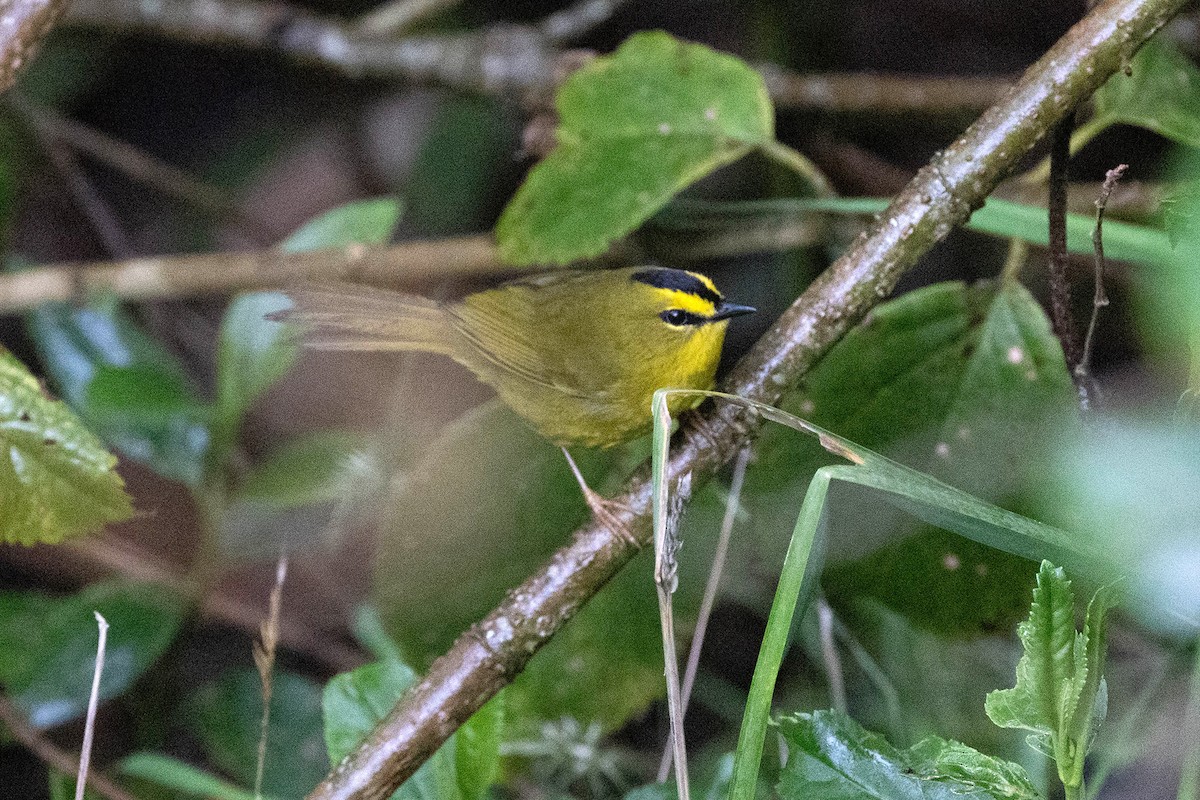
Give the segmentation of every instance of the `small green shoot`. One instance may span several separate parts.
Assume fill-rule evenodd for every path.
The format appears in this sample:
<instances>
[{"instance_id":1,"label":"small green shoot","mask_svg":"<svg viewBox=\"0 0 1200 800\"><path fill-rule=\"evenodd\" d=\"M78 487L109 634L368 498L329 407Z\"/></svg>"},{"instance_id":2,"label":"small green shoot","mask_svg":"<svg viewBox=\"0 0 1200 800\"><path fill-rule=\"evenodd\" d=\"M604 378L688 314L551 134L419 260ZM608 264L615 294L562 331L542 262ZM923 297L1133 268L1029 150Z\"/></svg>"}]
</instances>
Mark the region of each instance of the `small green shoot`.
<instances>
[{"instance_id":1,"label":"small green shoot","mask_svg":"<svg viewBox=\"0 0 1200 800\"><path fill-rule=\"evenodd\" d=\"M1015 688L989 692L985 705L988 716L997 726L1032 730L1028 740L1030 746L1054 759L1069 800L1084 797L1083 764L1098 727L1106 715L1107 690L1104 678L1106 615L1111 600L1107 591L1097 591L1089 604L1082 632L1075 629L1074 595L1064 570L1044 560L1040 567L1029 618L1017 628L1025 651L1018 665Z\"/></svg>"},{"instance_id":2,"label":"small green shoot","mask_svg":"<svg viewBox=\"0 0 1200 800\"><path fill-rule=\"evenodd\" d=\"M816 472L806 494L787 553L753 677L736 755L730 800L753 800L770 713L771 699L793 618L802 596L812 590L812 579L821 561L819 545L825 517L825 500L832 482L841 481L877 491L878 497L923 521L999 549L1031 559L1048 552L1092 574L1103 573L1103 558L1083 541L1063 531L991 505L934 478L900 464L793 415L758 402L720 392L663 389L653 399L655 445L653 460L655 530L665 529L664 511L667 440L671 424L664 397L671 395L710 396L748 408L767 419L817 437L824 449L849 461L851 465L825 466Z\"/></svg>"}]
</instances>

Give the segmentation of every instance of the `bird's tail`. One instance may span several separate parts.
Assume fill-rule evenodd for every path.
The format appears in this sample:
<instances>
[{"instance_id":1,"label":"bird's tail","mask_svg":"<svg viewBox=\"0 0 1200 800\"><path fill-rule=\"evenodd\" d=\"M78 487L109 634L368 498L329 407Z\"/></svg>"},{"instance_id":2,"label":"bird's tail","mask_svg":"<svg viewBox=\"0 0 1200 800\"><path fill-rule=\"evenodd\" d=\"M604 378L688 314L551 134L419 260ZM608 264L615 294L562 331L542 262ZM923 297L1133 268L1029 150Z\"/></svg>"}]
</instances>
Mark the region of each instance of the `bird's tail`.
<instances>
[{"instance_id":1,"label":"bird's tail","mask_svg":"<svg viewBox=\"0 0 1200 800\"><path fill-rule=\"evenodd\" d=\"M268 315L268 319L303 326L303 344L312 348L331 350L383 351L424 351L454 356L459 336L442 305L426 298L377 288L343 283L315 283L284 291L293 301L293 307Z\"/></svg>"}]
</instances>

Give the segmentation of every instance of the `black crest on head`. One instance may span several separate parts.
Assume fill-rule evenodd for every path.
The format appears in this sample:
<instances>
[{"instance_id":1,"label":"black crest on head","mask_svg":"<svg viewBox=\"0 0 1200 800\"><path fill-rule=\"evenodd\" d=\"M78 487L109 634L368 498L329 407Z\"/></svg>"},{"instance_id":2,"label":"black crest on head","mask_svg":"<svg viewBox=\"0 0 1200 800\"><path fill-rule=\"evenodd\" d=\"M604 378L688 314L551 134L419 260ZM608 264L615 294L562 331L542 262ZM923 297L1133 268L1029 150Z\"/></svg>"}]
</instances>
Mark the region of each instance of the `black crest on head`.
<instances>
[{"instance_id":1,"label":"black crest on head","mask_svg":"<svg viewBox=\"0 0 1200 800\"><path fill-rule=\"evenodd\" d=\"M680 291L697 296L716 305L721 304L722 298L707 285L690 273L685 271L667 268L651 268L637 272L632 275L632 279L658 288Z\"/></svg>"}]
</instances>

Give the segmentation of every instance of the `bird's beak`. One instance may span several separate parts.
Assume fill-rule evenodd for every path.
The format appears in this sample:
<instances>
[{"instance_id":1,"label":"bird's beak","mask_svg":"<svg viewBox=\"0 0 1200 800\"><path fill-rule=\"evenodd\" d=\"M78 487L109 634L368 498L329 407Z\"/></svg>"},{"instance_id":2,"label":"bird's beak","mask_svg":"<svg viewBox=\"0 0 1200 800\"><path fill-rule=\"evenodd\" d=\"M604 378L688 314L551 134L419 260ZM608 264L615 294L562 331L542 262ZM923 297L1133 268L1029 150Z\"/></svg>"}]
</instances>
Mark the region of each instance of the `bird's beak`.
<instances>
[{"instance_id":1,"label":"bird's beak","mask_svg":"<svg viewBox=\"0 0 1200 800\"><path fill-rule=\"evenodd\" d=\"M714 315L708 319L712 321L718 321L728 319L733 317L755 312L756 308L750 306L731 303L723 301L716 308Z\"/></svg>"}]
</instances>

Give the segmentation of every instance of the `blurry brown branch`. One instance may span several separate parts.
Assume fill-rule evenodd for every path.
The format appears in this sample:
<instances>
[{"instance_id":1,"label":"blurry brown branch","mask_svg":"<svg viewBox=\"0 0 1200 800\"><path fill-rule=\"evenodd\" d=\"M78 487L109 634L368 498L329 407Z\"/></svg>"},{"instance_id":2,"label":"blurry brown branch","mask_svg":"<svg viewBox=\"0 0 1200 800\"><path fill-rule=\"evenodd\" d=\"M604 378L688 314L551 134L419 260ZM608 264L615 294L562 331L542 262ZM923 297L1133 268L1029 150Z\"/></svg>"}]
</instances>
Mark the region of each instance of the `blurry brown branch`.
<instances>
[{"instance_id":1,"label":"blurry brown branch","mask_svg":"<svg viewBox=\"0 0 1200 800\"><path fill-rule=\"evenodd\" d=\"M437 35L387 36L362 30L362 22L317 15L283 3L256 0L179 0L167 3L146 3L135 0L73 0L64 24L123 33L148 33L202 44L268 51L333 70L354 78L364 77L438 83L449 87L494 94L528 94L547 101L565 62L577 64L579 59L562 58L562 45L608 17L621 4L621 0L584 0L546 18L537 26L502 24L478 31ZM844 112L977 112L996 100L1012 82L1008 77L971 78L869 74L806 75L771 65L760 65L776 107Z\"/></svg>"},{"instance_id":2,"label":"blurry brown branch","mask_svg":"<svg viewBox=\"0 0 1200 800\"><path fill-rule=\"evenodd\" d=\"M79 759L74 755L58 747L28 722L25 716L7 695L0 694L0 721L18 742L48 766L68 776L74 776L79 769ZM108 800L136 800L133 796L101 772L93 769L87 773L86 786Z\"/></svg>"},{"instance_id":3,"label":"blurry brown branch","mask_svg":"<svg viewBox=\"0 0 1200 800\"><path fill-rule=\"evenodd\" d=\"M1031 68L1003 98L921 171L896 198L871 229L808 288L737 365L725 383L726 391L771 405L894 288L901 275L956 226L962 224L1020 159L1125 61L1184 4L1187 0L1109 0L1098 5ZM628 539L593 520L487 617L462 635L366 738L310 795L308 800L384 800L463 723L515 676L542 645L639 550ZM757 429L759 420L743 408L719 405L704 416L692 415L678 430L664 476L670 486L688 474L697 486L738 453ZM618 524L648 542L651 493L648 470L642 469L615 500L624 511L614 515Z\"/></svg>"},{"instance_id":4,"label":"blurry brown branch","mask_svg":"<svg viewBox=\"0 0 1200 800\"><path fill-rule=\"evenodd\" d=\"M176 298L208 293L219 293L284 286L308 279L340 279L410 288L438 278L475 275L504 269L495 258L491 236L468 236L437 241L408 242L386 247L357 246L300 253L287 253L278 250L139 258L117 262L48 265L0 275L0 314L22 312L48 301L81 301L94 294L110 294L127 301Z\"/></svg>"},{"instance_id":5,"label":"blurry brown branch","mask_svg":"<svg viewBox=\"0 0 1200 800\"><path fill-rule=\"evenodd\" d=\"M21 69L35 56L41 41L50 31L66 9L68 0L0 0L0 81L0 93L7 91L13 84Z\"/></svg>"},{"instance_id":6,"label":"blurry brown branch","mask_svg":"<svg viewBox=\"0 0 1200 800\"><path fill-rule=\"evenodd\" d=\"M56 113L52 110L34 105L16 96L15 92L8 98L48 143L65 145L119 171L128 177L158 190L167 195L218 216L225 216L235 213L236 207L232 199L222 190L199 181L185 171L150 155L134 146Z\"/></svg>"}]
</instances>

